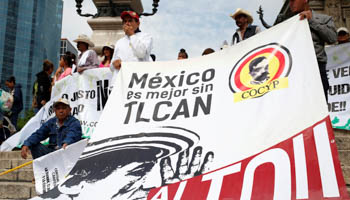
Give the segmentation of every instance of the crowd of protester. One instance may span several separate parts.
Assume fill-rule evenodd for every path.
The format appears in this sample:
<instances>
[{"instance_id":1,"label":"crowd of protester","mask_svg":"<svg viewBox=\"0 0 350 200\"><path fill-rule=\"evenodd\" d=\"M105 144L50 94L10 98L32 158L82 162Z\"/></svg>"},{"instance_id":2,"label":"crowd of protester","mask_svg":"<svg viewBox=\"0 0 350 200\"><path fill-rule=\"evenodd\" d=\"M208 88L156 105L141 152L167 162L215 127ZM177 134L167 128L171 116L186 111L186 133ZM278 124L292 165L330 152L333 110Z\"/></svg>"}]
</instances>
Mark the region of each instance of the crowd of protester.
<instances>
[{"instance_id":1,"label":"crowd of protester","mask_svg":"<svg viewBox=\"0 0 350 200\"><path fill-rule=\"evenodd\" d=\"M95 46L88 36L81 34L75 41L80 52L77 60L74 54L68 52L61 57L58 68L54 74L53 78L51 78L54 68L53 64L46 59L43 63L43 70L36 75L36 80L33 87L33 107L36 112L50 100L50 96L52 85L75 72L82 74L85 70L108 67L113 71L118 71L122 68L122 63L131 61L141 62L156 61L156 56L150 53L153 47L153 40L150 34L142 32L139 28L140 24L139 15L132 11L124 11L121 14L125 36L118 40L115 45L110 44L106 44L102 49L101 59L99 59L97 53L91 49ZM55 118L46 122L25 141L22 150L22 157L25 158L30 150L35 158L45 154L66 146L77 141L81 138L81 128L79 123L69 114L71 109L68 100L61 99L54 104ZM320 14L315 12L310 9L307 1L297 0L291 0L289 4L291 15L278 15L277 24L295 15L299 15L301 20L307 19L309 22L316 55L326 98L329 85L326 73L327 56L324 49L326 44L333 44L335 43L342 44L350 41L348 28L342 27L337 30L331 17L326 15ZM238 8L236 12L230 15L238 27L232 35L231 45L235 45L261 32L260 27L252 24L254 20L252 16L248 11ZM6 81L6 85L14 98L12 108L10 114L5 114L0 110L0 128L2 128L3 116L8 115L12 124L16 127L18 116L23 108L23 102L21 89L21 85L16 83L15 77L11 77ZM177 59L188 59L188 54L184 48L179 51ZM49 138L49 146L45 147L39 144L41 140ZM202 56L215 52L214 49L208 48L203 51ZM60 135L63 129L70 131L64 135ZM8 135L4 138L0 138L0 142L8 137ZM228 46L227 41L222 48ZM50 132L56 133L56 135L48 134ZM71 127L67 127L67 124L71 124Z\"/></svg>"}]
</instances>

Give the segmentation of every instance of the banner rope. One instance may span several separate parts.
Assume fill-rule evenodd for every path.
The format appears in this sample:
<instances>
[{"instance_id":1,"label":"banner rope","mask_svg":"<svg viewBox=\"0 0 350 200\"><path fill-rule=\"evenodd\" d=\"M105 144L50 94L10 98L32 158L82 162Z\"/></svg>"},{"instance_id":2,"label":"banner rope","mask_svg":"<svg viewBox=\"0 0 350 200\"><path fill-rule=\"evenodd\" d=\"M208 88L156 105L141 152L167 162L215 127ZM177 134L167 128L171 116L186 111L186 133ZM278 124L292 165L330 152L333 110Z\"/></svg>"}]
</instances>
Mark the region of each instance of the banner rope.
<instances>
[{"instance_id":1,"label":"banner rope","mask_svg":"<svg viewBox=\"0 0 350 200\"><path fill-rule=\"evenodd\" d=\"M8 170L4 172L0 173L0 176L4 175L16 170L24 167L33 163L33 159L32 161L27 162L14 168Z\"/></svg>"}]
</instances>

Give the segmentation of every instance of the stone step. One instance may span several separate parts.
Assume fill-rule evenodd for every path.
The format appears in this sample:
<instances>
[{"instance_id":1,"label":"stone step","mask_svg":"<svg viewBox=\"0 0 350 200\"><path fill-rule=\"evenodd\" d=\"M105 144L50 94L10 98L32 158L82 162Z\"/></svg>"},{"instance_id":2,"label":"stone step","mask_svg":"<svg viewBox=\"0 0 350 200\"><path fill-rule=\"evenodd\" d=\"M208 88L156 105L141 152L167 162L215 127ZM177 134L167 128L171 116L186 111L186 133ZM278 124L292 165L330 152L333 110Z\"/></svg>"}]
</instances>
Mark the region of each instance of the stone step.
<instances>
[{"instance_id":1,"label":"stone step","mask_svg":"<svg viewBox=\"0 0 350 200\"><path fill-rule=\"evenodd\" d=\"M344 135L339 136L338 137L336 133L335 136L336 134L335 139L337 145L337 149L340 150L350 150L350 134L347 135L349 136L342 136Z\"/></svg>"},{"instance_id":2,"label":"stone step","mask_svg":"<svg viewBox=\"0 0 350 200\"><path fill-rule=\"evenodd\" d=\"M0 182L7 181L11 181L16 182L20 181L25 182L32 182L33 178L34 178L33 171L32 169L19 169L6 174L0 176ZM5 170L0 170L0 173L4 171L7 171Z\"/></svg>"},{"instance_id":3,"label":"stone step","mask_svg":"<svg viewBox=\"0 0 350 200\"><path fill-rule=\"evenodd\" d=\"M341 166L350 166L350 150L338 150L339 157L340 163L341 161Z\"/></svg>"},{"instance_id":4,"label":"stone step","mask_svg":"<svg viewBox=\"0 0 350 200\"><path fill-rule=\"evenodd\" d=\"M6 159L10 160L15 159L19 160L17 159L22 159L21 155L21 151L11 151L7 152L0 152L0 159L6 160ZM28 155L28 159L32 159L31 155Z\"/></svg>"},{"instance_id":5,"label":"stone step","mask_svg":"<svg viewBox=\"0 0 350 200\"><path fill-rule=\"evenodd\" d=\"M14 159L12 160L0 159L0 170L5 170L12 169L26 163L32 161L29 159L25 159L27 160L21 159ZM34 165L30 164L26 166L19 169L32 169Z\"/></svg>"},{"instance_id":6,"label":"stone step","mask_svg":"<svg viewBox=\"0 0 350 200\"><path fill-rule=\"evenodd\" d=\"M349 188L350 186L350 166L342 166L342 169L345 182Z\"/></svg>"},{"instance_id":7,"label":"stone step","mask_svg":"<svg viewBox=\"0 0 350 200\"><path fill-rule=\"evenodd\" d=\"M0 182L0 197L3 199L18 199L16 200L24 199L28 199L33 197L36 196L35 188L33 183L29 183L13 182Z\"/></svg>"}]
</instances>

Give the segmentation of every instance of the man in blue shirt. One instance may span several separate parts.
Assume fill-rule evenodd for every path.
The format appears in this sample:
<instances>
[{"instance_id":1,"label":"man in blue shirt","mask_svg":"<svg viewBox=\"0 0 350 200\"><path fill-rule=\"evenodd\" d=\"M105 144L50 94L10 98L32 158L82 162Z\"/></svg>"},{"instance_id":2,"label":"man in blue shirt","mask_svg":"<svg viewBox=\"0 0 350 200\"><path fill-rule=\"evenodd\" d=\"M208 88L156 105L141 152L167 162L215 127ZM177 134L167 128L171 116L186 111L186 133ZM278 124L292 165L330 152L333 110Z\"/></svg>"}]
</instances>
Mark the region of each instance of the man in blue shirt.
<instances>
[{"instance_id":1,"label":"man in blue shirt","mask_svg":"<svg viewBox=\"0 0 350 200\"><path fill-rule=\"evenodd\" d=\"M70 115L71 108L67 99L62 99L62 98L57 101L53 105L56 116L46 122L25 141L22 147L21 154L22 158L26 159L30 149L33 158L35 159L42 156L54 151L63 147L64 149L69 145L78 141L82 138L82 131L80 123L77 119ZM47 146L42 145L40 142L48 138L49 138L49 145Z\"/></svg>"}]
</instances>

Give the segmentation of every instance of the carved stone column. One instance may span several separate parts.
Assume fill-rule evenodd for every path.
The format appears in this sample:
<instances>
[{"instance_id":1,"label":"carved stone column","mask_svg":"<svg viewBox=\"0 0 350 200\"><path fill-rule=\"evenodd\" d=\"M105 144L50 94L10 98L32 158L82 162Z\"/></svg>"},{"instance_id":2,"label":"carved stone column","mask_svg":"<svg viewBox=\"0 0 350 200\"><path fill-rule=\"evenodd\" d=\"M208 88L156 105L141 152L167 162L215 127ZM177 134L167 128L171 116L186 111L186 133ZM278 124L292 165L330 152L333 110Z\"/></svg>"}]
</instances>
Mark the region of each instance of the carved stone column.
<instances>
[{"instance_id":1,"label":"carved stone column","mask_svg":"<svg viewBox=\"0 0 350 200\"><path fill-rule=\"evenodd\" d=\"M348 0L342 0L342 10L344 25L349 28L350 28L350 1Z\"/></svg>"},{"instance_id":2,"label":"carved stone column","mask_svg":"<svg viewBox=\"0 0 350 200\"><path fill-rule=\"evenodd\" d=\"M324 11L325 3L325 1L323 0L310 0L309 4L312 9L316 11L322 11L320 12Z\"/></svg>"},{"instance_id":3,"label":"carved stone column","mask_svg":"<svg viewBox=\"0 0 350 200\"><path fill-rule=\"evenodd\" d=\"M325 13L328 15L332 16L336 27L340 27L345 25L342 19L342 15L341 0L326 0Z\"/></svg>"},{"instance_id":4,"label":"carved stone column","mask_svg":"<svg viewBox=\"0 0 350 200\"><path fill-rule=\"evenodd\" d=\"M124 36L124 32L122 28L122 21L120 17L121 12L125 10L132 10L138 13L142 13L143 11L141 0L93 0L98 12L95 17L87 21L93 31L91 38L95 45L94 50L100 55L103 46L112 44L114 45L117 40Z\"/></svg>"},{"instance_id":5,"label":"carved stone column","mask_svg":"<svg viewBox=\"0 0 350 200\"><path fill-rule=\"evenodd\" d=\"M312 9L317 12L329 15L333 17L335 24L337 28L345 26L346 27L350 30L350 0L309 0L309 4L311 8ZM289 8L288 3L289 5L289 0L286 0L280 13L286 13Z\"/></svg>"}]
</instances>

